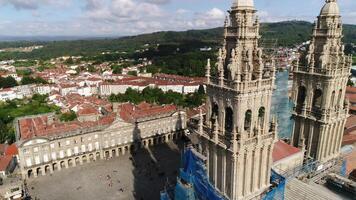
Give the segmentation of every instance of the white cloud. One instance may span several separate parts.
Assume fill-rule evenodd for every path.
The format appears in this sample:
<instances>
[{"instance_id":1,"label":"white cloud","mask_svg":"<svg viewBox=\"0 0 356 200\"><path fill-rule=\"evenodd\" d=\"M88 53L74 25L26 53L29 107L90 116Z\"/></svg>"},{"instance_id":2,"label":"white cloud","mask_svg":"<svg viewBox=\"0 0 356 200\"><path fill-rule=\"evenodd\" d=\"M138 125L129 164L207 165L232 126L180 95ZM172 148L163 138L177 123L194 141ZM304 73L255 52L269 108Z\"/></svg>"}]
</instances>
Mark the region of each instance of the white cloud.
<instances>
[{"instance_id":1,"label":"white cloud","mask_svg":"<svg viewBox=\"0 0 356 200\"><path fill-rule=\"evenodd\" d=\"M41 6L46 5L51 5L62 6L67 5L71 3L71 0L0 0L0 5L11 5L20 10L21 9L33 10L37 9Z\"/></svg>"}]
</instances>

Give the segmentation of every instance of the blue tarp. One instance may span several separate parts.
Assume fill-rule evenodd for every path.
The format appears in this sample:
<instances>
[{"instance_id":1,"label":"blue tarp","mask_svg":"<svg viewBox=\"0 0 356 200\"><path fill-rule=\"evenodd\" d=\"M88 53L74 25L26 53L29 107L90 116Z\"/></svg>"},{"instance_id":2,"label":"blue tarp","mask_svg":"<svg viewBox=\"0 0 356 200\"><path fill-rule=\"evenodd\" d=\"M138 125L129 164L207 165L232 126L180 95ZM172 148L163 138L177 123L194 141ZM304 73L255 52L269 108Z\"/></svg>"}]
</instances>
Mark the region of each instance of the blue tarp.
<instances>
[{"instance_id":1,"label":"blue tarp","mask_svg":"<svg viewBox=\"0 0 356 200\"><path fill-rule=\"evenodd\" d=\"M226 200L214 187L209 181L207 175L204 162L189 148L183 155L183 166L181 170L179 175L177 184L175 188L174 195L174 200ZM272 170L271 181L272 186L270 189L262 198L264 200L284 200L284 194L286 179L280 175L273 171ZM167 192L161 194L161 200L172 200L173 197L170 198Z\"/></svg>"},{"instance_id":2,"label":"blue tarp","mask_svg":"<svg viewBox=\"0 0 356 200\"><path fill-rule=\"evenodd\" d=\"M266 193L266 194L263 199L264 200L284 200L285 187L286 183L286 179L282 176L277 173L273 170L272 171L270 181L272 185L272 187L270 191Z\"/></svg>"},{"instance_id":3,"label":"blue tarp","mask_svg":"<svg viewBox=\"0 0 356 200\"><path fill-rule=\"evenodd\" d=\"M184 157L184 162L182 170L181 168L180 178L185 182L191 185L192 185L193 189L194 189L195 199L200 200L220 200L224 199L215 189L210 183L208 179L207 174L205 167L205 165L201 159L196 155L195 155L191 149L190 149L185 152ZM184 199L174 199L177 200L186 200Z\"/></svg>"}]
</instances>

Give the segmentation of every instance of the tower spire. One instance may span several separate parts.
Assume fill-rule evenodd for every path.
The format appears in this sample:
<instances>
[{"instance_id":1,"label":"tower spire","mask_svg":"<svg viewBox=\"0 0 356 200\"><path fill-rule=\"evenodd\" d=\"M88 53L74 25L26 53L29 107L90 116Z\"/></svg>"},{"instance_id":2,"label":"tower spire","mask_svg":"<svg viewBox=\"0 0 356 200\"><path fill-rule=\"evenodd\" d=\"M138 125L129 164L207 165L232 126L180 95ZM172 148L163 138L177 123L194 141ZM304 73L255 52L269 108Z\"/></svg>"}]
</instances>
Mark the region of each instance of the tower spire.
<instances>
[{"instance_id":1,"label":"tower spire","mask_svg":"<svg viewBox=\"0 0 356 200\"><path fill-rule=\"evenodd\" d=\"M345 89L349 75L351 66L351 62L347 61L344 52L344 46L342 42L342 26L339 8L337 0L326 0L314 28L308 53L302 57L307 62L299 63L302 65L294 71L294 90L293 100L296 106L293 115L295 123L295 127L292 139L292 144L296 147L304 148L306 151L306 158L310 157L320 162L325 162L335 158L340 155L340 149L343 133L342 128L334 128L337 127L343 127L348 116L347 108L341 106L345 95ZM328 84L330 83L340 83L338 84ZM330 116L337 116L336 118Z\"/></svg>"}]
</instances>

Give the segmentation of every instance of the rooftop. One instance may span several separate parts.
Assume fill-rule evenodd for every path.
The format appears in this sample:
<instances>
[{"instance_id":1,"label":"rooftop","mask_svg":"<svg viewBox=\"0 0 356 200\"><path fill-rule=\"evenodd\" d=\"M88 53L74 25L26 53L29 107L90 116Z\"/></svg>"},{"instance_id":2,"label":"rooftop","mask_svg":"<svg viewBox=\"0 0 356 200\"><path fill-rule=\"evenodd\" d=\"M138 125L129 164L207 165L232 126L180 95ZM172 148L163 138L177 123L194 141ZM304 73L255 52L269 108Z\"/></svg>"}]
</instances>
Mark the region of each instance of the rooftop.
<instances>
[{"instance_id":1,"label":"rooftop","mask_svg":"<svg viewBox=\"0 0 356 200\"><path fill-rule=\"evenodd\" d=\"M13 157L13 156L6 155L4 156L0 156L0 171L5 171L7 168Z\"/></svg>"},{"instance_id":2,"label":"rooftop","mask_svg":"<svg viewBox=\"0 0 356 200\"><path fill-rule=\"evenodd\" d=\"M290 156L295 154L301 152L301 150L295 147L288 144L281 140L279 140L279 141L275 143L273 150L272 156L273 158L273 162L276 162Z\"/></svg>"},{"instance_id":3,"label":"rooftop","mask_svg":"<svg viewBox=\"0 0 356 200\"><path fill-rule=\"evenodd\" d=\"M48 116L44 115L35 117L27 118L20 119L18 123L19 125L20 136L22 140L30 139L34 137L55 135L59 135L65 133L78 130L98 127L102 126L109 125L115 121L115 115L111 114L112 115L105 116L94 122L81 122L77 121L67 122L62 122L54 120L54 121L50 120Z\"/></svg>"},{"instance_id":4,"label":"rooftop","mask_svg":"<svg viewBox=\"0 0 356 200\"><path fill-rule=\"evenodd\" d=\"M124 121L131 122L131 123L137 121L138 119L152 116L166 114L170 114L177 111L177 107L174 105L166 105L162 106L154 105L148 104L150 103L143 102L136 106L130 103L125 103L120 105L120 116Z\"/></svg>"}]
</instances>

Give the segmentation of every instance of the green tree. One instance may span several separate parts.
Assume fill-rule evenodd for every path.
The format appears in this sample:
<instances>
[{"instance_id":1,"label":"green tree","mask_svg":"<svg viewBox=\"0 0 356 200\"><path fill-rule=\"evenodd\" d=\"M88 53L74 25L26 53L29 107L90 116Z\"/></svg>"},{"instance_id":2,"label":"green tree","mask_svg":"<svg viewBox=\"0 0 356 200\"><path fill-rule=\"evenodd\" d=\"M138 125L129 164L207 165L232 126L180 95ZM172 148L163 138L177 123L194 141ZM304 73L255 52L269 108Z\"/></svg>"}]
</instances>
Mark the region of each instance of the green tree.
<instances>
[{"instance_id":1,"label":"green tree","mask_svg":"<svg viewBox=\"0 0 356 200\"><path fill-rule=\"evenodd\" d=\"M111 66L112 71L113 69L113 74L122 74L123 67L119 65L113 65L115 66Z\"/></svg>"},{"instance_id":2,"label":"green tree","mask_svg":"<svg viewBox=\"0 0 356 200\"><path fill-rule=\"evenodd\" d=\"M65 64L69 65L73 65L74 63L74 61L72 57L68 58L65 62Z\"/></svg>"},{"instance_id":3,"label":"green tree","mask_svg":"<svg viewBox=\"0 0 356 200\"><path fill-rule=\"evenodd\" d=\"M48 84L48 82L40 77L33 78L33 77L28 76L24 76L21 81L22 86L23 85L36 84Z\"/></svg>"},{"instance_id":4,"label":"green tree","mask_svg":"<svg viewBox=\"0 0 356 200\"><path fill-rule=\"evenodd\" d=\"M198 89L198 94L204 95L205 93L205 89L203 85L200 85Z\"/></svg>"},{"instance_id":5,"label":"green tree","mask_svg":"<svg viewBox=\"0 0 356 200\"><path fill-rule=\"evenodd\" d=\"M138 76L137 71L130 71L129 70L128 75L135 76L137 76L137 74Z\"/></svg>"},{"instance_id":6,"label":"green tree","mask_svg":"<svg viewBox=\"0 0 356 200\"><path fill-rule=\"evenodd\" d=\"M77 116L75 112L73 111L72 111L65 113L61 114L60 119L61 121L66 122L73 121L78 118L77 117Z\"/></svg>"},{"instance_id":7,"label":"green tree","mask_svg":"<svg viewBox=\"0 0 356 200\"><path fill-rule=\"evenodd\" d=\"M12 77L10 76L6 77L7 78L0 77L0 88L9 88L14 87L18 85L17 81Z\"/></svg>"}]
</instances>

